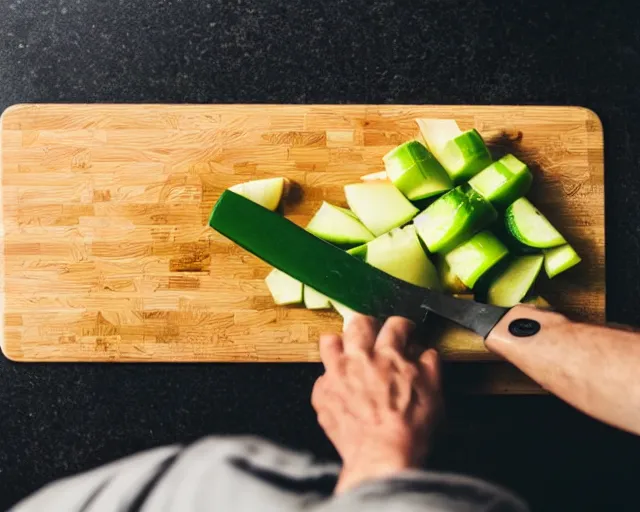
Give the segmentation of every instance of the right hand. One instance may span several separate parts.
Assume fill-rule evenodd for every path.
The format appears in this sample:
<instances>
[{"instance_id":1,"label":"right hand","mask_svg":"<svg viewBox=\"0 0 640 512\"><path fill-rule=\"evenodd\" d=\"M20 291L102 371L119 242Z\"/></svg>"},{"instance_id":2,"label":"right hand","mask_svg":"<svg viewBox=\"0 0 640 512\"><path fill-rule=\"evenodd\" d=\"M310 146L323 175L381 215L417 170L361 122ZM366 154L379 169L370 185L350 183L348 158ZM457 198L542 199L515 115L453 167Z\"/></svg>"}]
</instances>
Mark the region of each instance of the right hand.
<instances>
[{"instance_id":1,"label":"right hand","mask_svg":"<svg viewBox=\"0 0 640 512\"><path fill-rule=\"evenodd\" d=\"M366 480L387 477L406 469L420 467L426 456L431 438L442 408L439 363L436 350L426 350L415 365L404 357L407 342L414 325L409 320L399 317L392 317L380 328L373 318L357 314L350 322L343 335L323 335L320 340L320 355L326 371L316 382L312 396L312 403L318 415L318 420L344 462L336 492L342 492Z\"/></svg>"}]
</instances>

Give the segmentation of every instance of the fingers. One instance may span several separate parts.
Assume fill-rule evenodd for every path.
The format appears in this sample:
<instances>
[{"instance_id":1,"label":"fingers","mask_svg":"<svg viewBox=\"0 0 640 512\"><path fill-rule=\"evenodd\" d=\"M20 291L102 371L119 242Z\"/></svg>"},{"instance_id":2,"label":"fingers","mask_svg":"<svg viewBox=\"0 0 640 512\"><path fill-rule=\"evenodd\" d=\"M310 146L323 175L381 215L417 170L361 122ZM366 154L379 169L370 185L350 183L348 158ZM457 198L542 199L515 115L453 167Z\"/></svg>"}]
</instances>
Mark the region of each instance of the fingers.
<instances>
[{"instance_id":1,"label":"fingers","mask_svg":"<svg viewBox=\"0 0 640 512\"><path fill-rule=\"evenodd\" d=\"M340 357L343 352L343 345L342 338L336 334L325 334L320 337L319 346L320 356L326 371L337 368L339 363Z\"/></svg>"},{"instance_id":2,"label":"fingers","mask_svg":"<svg viewBox=\"0 0 640 512\"><path fill-rule=\"evenodd\" d=\"M435 349L427 349L420 357L418 362L422 376L426 381L428 386L436 390L440 390L441 386L441 376L439 356Z\"/></svg>"},{"instance_id":3,"label":"fingers","mask_svg":"<svg viewBox=\"0 0 640 512\"><path fill-rule=\"evenodd\" d=\"M415 326L415 324L406 318L395 316L389 318L382 327L378 335L375 346L376 351L390 350L403 354L409 337Z\"/></svg>"},{"instance_id":4,"label":"fingers","mask_svg":"<svg viewBox=\"0 0 640 512\"><path fill-rule=\"evenodd\" d=\"M349 323L343 335L344 353L348 355L359 355L363 352L367 354L371 353L375 344L378 328L377 321L373 318L359 314L355 314Z\"/></svg>"}]
</instances>

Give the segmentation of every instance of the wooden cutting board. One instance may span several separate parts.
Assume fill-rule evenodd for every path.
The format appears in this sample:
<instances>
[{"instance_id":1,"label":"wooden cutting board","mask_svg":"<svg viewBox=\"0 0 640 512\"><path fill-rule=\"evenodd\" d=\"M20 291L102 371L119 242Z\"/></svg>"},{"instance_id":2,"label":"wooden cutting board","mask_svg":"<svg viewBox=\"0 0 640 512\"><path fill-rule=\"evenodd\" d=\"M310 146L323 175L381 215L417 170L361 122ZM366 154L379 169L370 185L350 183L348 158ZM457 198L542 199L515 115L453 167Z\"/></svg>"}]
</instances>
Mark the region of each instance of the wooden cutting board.
<instances>
[{"instance_id":1,"label":"wooden cutting board","mask_svg":"<svg viewBox=\"0 0 640 512\"><path fill-rule=\"evenodd\" d=\"M585 259L581 267L540 286L549 301L567 314L598 322L604 321L604 200L602 127L596 115L587 109L568 107L462 106L208 105L16 105L2 116L1 155L3 183L4 269L2 273L4 298L2 351L15 361L318 361L317 338L322 331L340 330L341 320L334 312L311 312L299 307L275 307L263 282L269 267L208 228L207 218L221 191L237 182L283 175L300 186L287 201L282 213L300 225L305 225L324 199L344 206L343 185L382 168L382 156L391 148L418 135L416 117L456 118L463 129L475 127L486 135L496 156L509 151L523 159L536 174L532 199L566 235ZM460 360L490 360L479 338L455 328L439 336L438 343L446 358Z\"/></svg>"}]
</instances>

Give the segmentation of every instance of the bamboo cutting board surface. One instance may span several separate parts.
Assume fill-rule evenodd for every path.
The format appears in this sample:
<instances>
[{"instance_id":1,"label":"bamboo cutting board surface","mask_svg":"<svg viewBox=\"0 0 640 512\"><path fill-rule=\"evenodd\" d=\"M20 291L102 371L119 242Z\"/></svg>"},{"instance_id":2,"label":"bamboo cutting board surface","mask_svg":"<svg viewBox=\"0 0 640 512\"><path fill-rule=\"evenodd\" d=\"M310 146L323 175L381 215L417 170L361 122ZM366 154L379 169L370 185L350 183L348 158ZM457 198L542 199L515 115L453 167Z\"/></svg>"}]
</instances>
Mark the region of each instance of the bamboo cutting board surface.
<instances>
[{"instance_id":1,"label":"bamboo cutting board surface","mask_svg":"<svg viewBox=\"0 0 640 512\"><path fill-rule=\"evenodd\" d=\"M602 127L591 110L565 107L234 105L18 105L7 110L2 117L1 153L4 242L4 320L2 348L7 357L20 361L318 361L317 339L321 332L341 329L341 320L334 312L312 312L296 307L275 307L263 282L270 268L207 227L208 216L219 194L234 183L283 175L301 186L284 204L283 214L304 226L323 200L344 205L343 185L382 168L382 156L393 147L418 135L416 117L456 118L463 129L475 127L487 135L495 154L512 152L528 163L536 175L531 197L576 247L585 260L581 267L541 286L547 299L565 313L598 322L604 320L604 200ZM478 338L461 330L452 329L438 336L439 347L449 359L477 360L490 358Z\"/></svg>"}]
</instances>

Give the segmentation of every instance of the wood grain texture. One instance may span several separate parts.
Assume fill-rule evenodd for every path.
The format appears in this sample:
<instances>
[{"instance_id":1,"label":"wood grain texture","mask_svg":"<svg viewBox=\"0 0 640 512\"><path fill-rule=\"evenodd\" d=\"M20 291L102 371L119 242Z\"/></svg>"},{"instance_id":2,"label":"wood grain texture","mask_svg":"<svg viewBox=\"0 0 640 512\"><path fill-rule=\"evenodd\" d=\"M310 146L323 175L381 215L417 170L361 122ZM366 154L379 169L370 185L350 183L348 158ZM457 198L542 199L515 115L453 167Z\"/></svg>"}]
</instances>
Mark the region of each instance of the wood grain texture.
<instances>
[{"instance_id":1,"label":"wood grain texture","mask_svg":"<svg viewBox=\"0 0 640 512\"><path fill-rule=\"evenodd\" d=\"M495 155L511 151L530 165L536 177L531 199L557 225L585 259L580 268L542 284L543 294L559 309L575 317L602 323L604 317L604 197L602 129L597 116L587 109L567 107L232 105L18 105L7 110L2 117L1 153L4 242L3 290L4 302L2 351L11 359L21 361L318 361L317 340L321 332L341 329L341 320L335 313L274 306L263 281L270 268L207 227L207 218L218 195L229 186L252 179L285 176L300 185L300 194L284 202L283 214L303 226L324 200L344 206L343 185L382 168L382 156L394 146L417 136L416 117L456 118L463 129L475 127L487 135ZM438 334L438 345L448 359L473 360L492 359L479 339L458 328Z\"/></svg>"}]
</instances>

